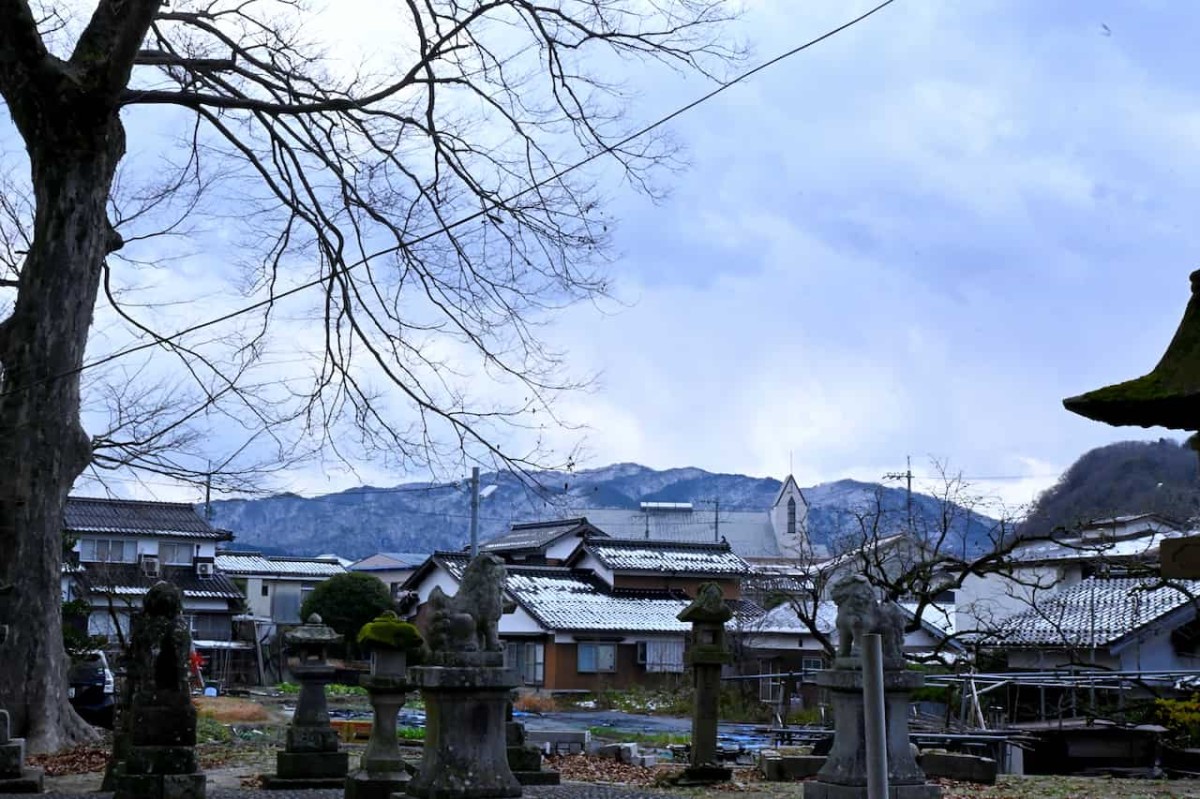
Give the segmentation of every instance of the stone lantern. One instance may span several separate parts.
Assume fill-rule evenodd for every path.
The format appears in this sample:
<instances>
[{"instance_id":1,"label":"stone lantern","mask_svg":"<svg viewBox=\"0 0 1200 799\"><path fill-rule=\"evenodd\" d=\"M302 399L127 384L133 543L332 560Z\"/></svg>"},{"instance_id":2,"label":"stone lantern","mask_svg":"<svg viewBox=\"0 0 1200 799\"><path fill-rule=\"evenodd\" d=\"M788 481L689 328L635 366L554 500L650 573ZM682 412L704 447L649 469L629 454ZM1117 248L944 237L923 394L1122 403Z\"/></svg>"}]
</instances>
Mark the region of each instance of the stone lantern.
<instances>
[{"instance_id":1,"label":"stone lantern","mask_svg":"<svg viewBox=\"0 0 1200 799\"><path fill-rule=\"evenodd\" d=\"M360 769L346 778L345 793L347 799L389 799L394 794L403 793L410 777L405 768L397 741L397 717L410 687L407 676L409 660L420 660L423 641L417 629L411 624L400 620L394 612L388 611L362 627L358 637L359 645L368 648L371 654L371 670L369 675L360 679L360 684L367 690L374 713L370 739L360 761Z\"/></svg>"},{"instance_id":2,"label":"stone lantern","mask_svg":"<svg viewBox=\"0 0 1200 799\"><path fill-rule=\"evenodd\" d=\"M277 753L277 774L264 776L264 788L275 789L342 788L348 769L348 753L339 750L337 733L330 725L326 696L326 685L334 680L335 670L327 661L329 647L341 642L344 637L323 623L319 615L313 613L305 623L283 634L285 646L299 661L290 669L300 684L300 692L294 716L287 730L285 751Z\"/></svg>"},{"instance_id":3,"label":"stone lantern","mask_svg":"<svg viewBox=\"0 0 1200 799\"><path fill-rule=\"evenodd\" d=\"M720 588L714 583L705 583L700 587L694 602L676 616L680 621L692 623L692 643L687 654L687 661L692 668L695 692L692 726L690 765L679 778L680 785L696 785L727 781L733 776L731 769L717 763L717 733L721 668L732 660L726 645L725 624L732 616L732 612L725 602Z\"/></svg>"}]
</instances>

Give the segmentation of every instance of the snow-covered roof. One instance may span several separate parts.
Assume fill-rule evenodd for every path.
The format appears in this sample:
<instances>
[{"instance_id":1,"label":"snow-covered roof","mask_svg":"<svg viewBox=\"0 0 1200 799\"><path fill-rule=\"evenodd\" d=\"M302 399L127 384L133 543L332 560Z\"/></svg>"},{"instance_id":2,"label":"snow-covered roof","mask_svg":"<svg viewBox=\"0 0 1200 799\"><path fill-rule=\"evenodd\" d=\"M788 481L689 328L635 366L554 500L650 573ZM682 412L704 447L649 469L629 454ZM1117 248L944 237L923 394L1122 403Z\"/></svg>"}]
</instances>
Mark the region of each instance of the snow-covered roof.
<instances>
[{"instance_id":1,"label":"snow-covered roof","mask_svg":"<svg viewBox=\"0 0 1200 799\"><path fill-rule=\"evenodd\" d=\"M688 598L663 592L629 591L604 591L601 585L589 575L565 569L510 569L506 585L509 594L548 629L582 631L622 631L682 633L690 630L691 625L675 618L691 603Z\"/></svg>"},{"instance_id":2,"label":"snow-covered roof","mask_svg":"<svg viewBox=\"0 0 1200 799\"><path fill-rule=\"evenodd\" d=\"M1075 538L1056 541L1043 541L1016 548L1011 555L1011 560L1027 563L1121 558L1125 559L1156 558L1163 540L1178 537L1184 533L1173 531L1166 531L1122 539Z\"/></svg>"},{"instance_id":3,"label":"snow-covered roof","mask_svg":"<svg viewBox=\"0 0 1200 799\"><path fill-rule=\"evenodd\" d=\"M513 524L508 532L483 544L480 548L482 551L499 552L542 549L565 535L585 532L600 533L589 526L585 518L572 518L551 521Z\"/></svg>"},{"instance_id":4,"label":"snow-covered roof","mask_svg":"<svg viewBox=\"0 0 1200 799\"><path fill-rule=\"evenodd\" d=\"M1004 619L993 636L1004 647L1040 646L1077 647L1107 646L1166 615L1187 605L1200 590L1200 581L1179 581L1170 585L1141 578L1091 578L1042 598L1036 608Z\"/></svg>"},{"instance_id":5,"label":"snow-covered roof","mask_svg":"<svg viewBox=\"0 0 1200 799\"><path fill-rule=\"evenodd\" d=\"M428 559L429 555L425 553L393 552L379 552L346 565L351 571L391 571L417 568Z\"/></svg>"},{"instance_id":6,"label":"snow-covered roof","mask_svg":"<svg viewBox=\"0 0 1200 799\"><path fill-rule=\"evenodd\" d=\"M335 559L283 557L279 556L264 556L258 553L246 552L218 553L215 558L216 567L226 573L236 575L258 575L282 577L288 576L303 577L327 577L346 572L345 567Z\"/></svg>"},{"instance_id":7,"label":"snow-covered roof","mask_svg":"<svg viewBox=\"0 0 1200 799\"><path fill-rule=\"evenodd\" d=\"M945 636L951 636L956 632L955 623L956 611L953 605L944 606L928 602L921 610L920 622L930 628L930 631ZM914 602L899 602L900 607L910 616L915 617L920 603Z\"/></svg>"},{"instance_id":8,"label":"snow-covered roof","mask_svg":"<svg viewBox=\"0 0 1200 799\"><path fill-rule=\"evenodd\" d=\"M786 602L771 609L760 619L749 625L751 631L756 633L795 634L809 634L810 630L807 624L801 620L794 605ZM831 634L835 629L837 609L834 602L826 600L818 602L815 608L815 620L818 630L824 634Z\"/></svg>"},{"instance_id":9,"label":"snow-covered roof","mask_svg":"<svg viewBox=\"0 0 1200 799\"><path fill-rule=\"evenodd\" d=\"M747 563L731 551L728 543L699 543L641 540L595 539L587 543L585 550L595 556L604 566L615 571L627 571L705 575L723 575L734 576L748 573L750 569Z\"/></svg>"}]
</instances>

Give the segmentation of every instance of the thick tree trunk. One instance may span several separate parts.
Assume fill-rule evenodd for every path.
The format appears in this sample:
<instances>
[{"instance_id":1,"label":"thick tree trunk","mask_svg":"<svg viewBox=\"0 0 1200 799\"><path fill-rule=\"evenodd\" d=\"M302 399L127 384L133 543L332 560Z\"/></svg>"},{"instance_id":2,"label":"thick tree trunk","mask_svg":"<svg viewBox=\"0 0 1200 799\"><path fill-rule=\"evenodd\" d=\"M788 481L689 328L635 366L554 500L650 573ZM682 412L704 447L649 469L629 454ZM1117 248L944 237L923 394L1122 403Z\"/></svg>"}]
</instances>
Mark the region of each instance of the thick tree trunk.
<instances>
[{"instance_id":1,"label":"thick tree trunk","mask_svg":"<svg viewBox=\"0 0 1200 799\"><path fill-rule=\"evenodd\" d=\"M106 204L116 167L124 149L124 133L115 110L90 114L78 106L62 106L59 118L38 120L39 136L28 136L36 209L33 243L23 266L14 312L0 327L0 574L0 585L13 584L14 590L0 600L0 622L10 625L8 640L0 646L0 705L11 712L16 732L29 738L30 751L52 751L94 735L67 704L66 662L61 633L61 575L63 510L70 487L91 458L91 445L80 423L80 373L104 258L120 244L107 219Z\"/></svg>"}]
</instances>

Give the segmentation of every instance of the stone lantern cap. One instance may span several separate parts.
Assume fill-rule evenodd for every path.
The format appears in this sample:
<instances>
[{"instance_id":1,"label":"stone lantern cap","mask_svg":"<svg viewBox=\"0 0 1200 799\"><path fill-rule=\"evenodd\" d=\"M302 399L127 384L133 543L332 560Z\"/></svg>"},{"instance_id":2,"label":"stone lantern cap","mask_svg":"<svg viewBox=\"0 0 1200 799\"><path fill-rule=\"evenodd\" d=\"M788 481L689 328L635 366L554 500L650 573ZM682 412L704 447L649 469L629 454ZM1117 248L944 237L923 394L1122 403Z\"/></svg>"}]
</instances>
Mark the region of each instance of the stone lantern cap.
<instances>
[{"instance_id":1,"label":"stone lantern cap","mask_svg":"<svg viewBox=\"0 0 1200 799\"><path fill-rule=\"evenodd\" d=\"M691 604L677 615L677 619L684 622L696 624L715 624L722 625L733 617L733 612L724 601L720 588L714 583L705 583L700 588L696 597Z\"/></svg>"},{"instance_id":2,"label":"stone lantern cap","mask_svg":"<svg viewBox=\"0 0 1200 799\"><path fill-rule=\"evenodd\" d=\"M332 645L339 643L343 640L343 636L324 623L319 615L314 613L308 619L305 623L285 633L284 638L285 643L295 650L312 653L320 652Z\"/></svg>"}]
</instances>

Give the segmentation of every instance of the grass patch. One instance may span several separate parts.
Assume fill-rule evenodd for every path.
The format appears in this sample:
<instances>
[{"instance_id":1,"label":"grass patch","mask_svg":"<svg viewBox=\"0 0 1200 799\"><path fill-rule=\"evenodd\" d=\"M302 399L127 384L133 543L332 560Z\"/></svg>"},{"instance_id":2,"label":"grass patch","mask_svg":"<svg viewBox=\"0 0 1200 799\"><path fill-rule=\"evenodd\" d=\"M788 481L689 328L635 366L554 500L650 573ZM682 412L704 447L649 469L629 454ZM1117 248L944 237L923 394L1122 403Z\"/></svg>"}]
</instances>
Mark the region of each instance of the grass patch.
<instances>
[{"instance_id":1,"label":"grass patch","mask_svg":"<svg viewBox=\"0 0 1200 799\"><path fill-rule=\"evenodd\" d=\"M402 740L421 741L425 740L425 728L407 727L402 726L397 729L397 737Z\"/></svg>"},{"instance_id":2,"label":"grass patch","mask_svg":"<svg viewBox=\"0 0 1200 799\"><path fill-rule=\"evenodd\" d=\"M674 744L686 744L690 742L690 735L683 733L657 733L626 731L611 727L603 727L596 726L587 728L592 737L623 743L631 742L647 746L663 747Z\"/></svg>"},{"instance_id":3,"label":"grass patch","mask_svg":"<svg viewBox=\"0 0 1200 799\"><path fill-rule=\"evenodd\" d=\"M524 712L537 713L553 712L559 709L558 704L552 696L530 693L526 693L518 696L514 702L514 709Z\"/></svg>"},{"instance_id":4,"label":"grass patch","mask_svg":"<svg viewBox=\"0 0 1200 799\"><path fill-rule=\"evenodd\" d=\"M249 700L226 696L222 697L202 697L194 697L193 702L196 707L200 717L206 717L223 724L267 722L270 718L266 709L259 704Z\"/></svg>"}]
</instances>

